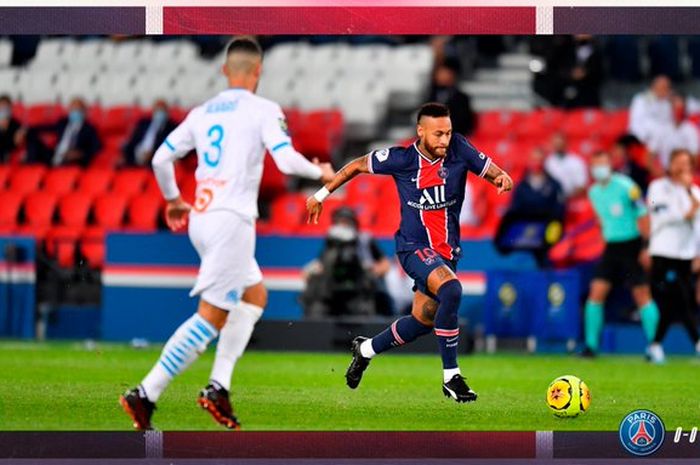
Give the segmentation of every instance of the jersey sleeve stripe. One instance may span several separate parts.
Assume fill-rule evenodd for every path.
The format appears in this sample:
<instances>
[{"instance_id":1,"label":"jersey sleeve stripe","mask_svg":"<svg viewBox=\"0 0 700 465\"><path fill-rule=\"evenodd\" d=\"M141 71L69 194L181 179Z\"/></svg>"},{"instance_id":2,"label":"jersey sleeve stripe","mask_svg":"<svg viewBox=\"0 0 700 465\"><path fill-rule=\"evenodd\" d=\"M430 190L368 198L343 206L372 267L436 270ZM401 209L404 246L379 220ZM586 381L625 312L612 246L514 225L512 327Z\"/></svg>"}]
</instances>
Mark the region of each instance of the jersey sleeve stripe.
<instances>
[{"instance_id":1,"label":"jersey sleeve stripe","mask_svg":"<svg viewBox=\"0 0 700 465\"><path fill-rule=\"evenodd\" d=\"M290 143L289 141L285 141L276 145L272 148L273 153L274 152L282 148L290 145Z\"/></svg>"},{"instance_id":2,"label":"jersey sleeve stripe","mask_svg":"<svg viewBox=\"0 0 700 465\"><path fill-rule=\"evenodd\" d=\"M165 138L164 143L171 151L175 152L176 150L176 148L166 139Z\"/></svg>"},{"instance_id":3,"label":"jersey sleeve stripe","mask_svg":"<svg viewBox=\"0 0 700 465\"><path fill-rule=\"evenodd\" d=\"M479 175L479 177L483 178L486 174L491 164L491 157L487 158L487 159L481 172Z\"/></svg>"}]
</instances>

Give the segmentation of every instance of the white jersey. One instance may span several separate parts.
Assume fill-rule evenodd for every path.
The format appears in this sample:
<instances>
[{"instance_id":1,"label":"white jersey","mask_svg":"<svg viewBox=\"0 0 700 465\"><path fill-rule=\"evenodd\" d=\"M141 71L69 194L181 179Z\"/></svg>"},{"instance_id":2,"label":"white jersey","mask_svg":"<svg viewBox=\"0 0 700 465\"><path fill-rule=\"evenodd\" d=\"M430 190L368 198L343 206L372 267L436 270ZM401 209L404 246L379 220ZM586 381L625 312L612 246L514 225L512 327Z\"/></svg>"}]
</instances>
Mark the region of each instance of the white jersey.
<instances>
[{"instance_id":1,"label":"white jersey","mask_svg":"<svg viewBox=\"0 0 700 465\"><path fill-rule=\"evenodd\" d=\"M696 229L700 218L697 214L693 220L686 220L684 217L691 208L691 194L700 202L700 188L694 185L689 189L671 181L667 176L653 181L648 188L647 201L649 207L651 232L650 237L649 251L650 255L683 260L690 260L697 256Z\"/></svg>"},{"instance_id":2,"label":"white jersey","mask_svg":"<svg viewBox=\"0 0 700 465\"><path fill-rule=\"evenodd\" d=\"M269 151L282 172L317 179L321 177L321 170L294 150L287 132L286 119L279 105L244 89L232 88L224 91L191 111L186 118L165 140L153 158L154 171L160 187L166 199L176 198L179 194L174 175L173 162L195 148L198 158L198 165L196 170L197 192L192 214L222 210L232 211L247 218L256 218L258 214L257 204L259 187L262 175L265 149Z\"/></svg>"}]
</instances>

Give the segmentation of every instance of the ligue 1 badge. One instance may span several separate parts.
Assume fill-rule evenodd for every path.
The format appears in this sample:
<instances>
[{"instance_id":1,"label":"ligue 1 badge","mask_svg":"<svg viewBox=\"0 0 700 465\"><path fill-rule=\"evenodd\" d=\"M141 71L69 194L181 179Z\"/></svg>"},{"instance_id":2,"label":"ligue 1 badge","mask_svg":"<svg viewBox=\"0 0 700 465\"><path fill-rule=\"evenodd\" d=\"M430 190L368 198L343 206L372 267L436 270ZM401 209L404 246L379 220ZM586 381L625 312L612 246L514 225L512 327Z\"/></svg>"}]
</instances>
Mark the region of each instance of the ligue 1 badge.
<instances>
[{"instance_id":1,"label":"ligue 1 badge","mask_svg":"<svg viewBox=\"0 0 700 465\"><path fill-rule=\"evenodd\" d=\"M619 439L624 448L630 453L637 456L647 456L653 454L660 448L663 443L665 434L665 428L663 423L659 416L648 410L635 410L627 415L622 421L619 428Z\"/></svg>"}]
</instances>

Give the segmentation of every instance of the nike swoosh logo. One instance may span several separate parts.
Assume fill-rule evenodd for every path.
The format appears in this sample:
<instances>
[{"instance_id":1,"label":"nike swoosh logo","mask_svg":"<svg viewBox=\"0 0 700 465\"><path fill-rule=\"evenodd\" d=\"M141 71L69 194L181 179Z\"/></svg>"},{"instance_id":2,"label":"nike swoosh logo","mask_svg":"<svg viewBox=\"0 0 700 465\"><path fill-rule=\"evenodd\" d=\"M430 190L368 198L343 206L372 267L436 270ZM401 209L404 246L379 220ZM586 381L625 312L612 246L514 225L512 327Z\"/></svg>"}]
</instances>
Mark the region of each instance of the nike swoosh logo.
<instances>
[{"instance_id":1,"label":"nike swoosh logo","mask_svg":"<svg viewBox=\"0 0 700 465\"><path fill-rule=\"evenodd\" d=\"M411 182L415 182L418 181L418 178L411 178Z\"/></svg>"},{"instance_id":2,"label":"nike swoosh logo","mask_svg":"<svg viewBox=\"0 0 700 465\"><path fill-rule=\"evenodd\" d=\"M451 338L446 340L447 343L451 343L458 340L459 339L458 335L457 337Z\"/></svg>"}]
</instances>

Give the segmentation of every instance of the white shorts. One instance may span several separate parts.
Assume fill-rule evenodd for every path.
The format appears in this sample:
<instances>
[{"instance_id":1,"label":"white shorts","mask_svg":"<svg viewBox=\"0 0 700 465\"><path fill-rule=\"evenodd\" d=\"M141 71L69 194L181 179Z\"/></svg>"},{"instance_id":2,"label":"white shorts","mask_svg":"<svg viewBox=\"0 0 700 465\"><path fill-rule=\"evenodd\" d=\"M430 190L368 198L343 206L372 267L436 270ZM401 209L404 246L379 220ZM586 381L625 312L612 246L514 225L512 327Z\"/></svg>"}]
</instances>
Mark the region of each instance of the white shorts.
<instances>
[{"instance_id":1,"label":"white shorts","mask_svg":"<svg viewBox=\"0 0 700 465\"><path fill-rule=\"evenodd\" d=\"M208 303L222 309L232 311L239 303L245 289L262 281L262 273L255 259L255 225L253 220L244 218L232 212L224 211L214 211L212 212L191 214L189 220L189 237L201 260L200 266L195 285L190 293L191 297L198 295Z\"/></svg>"}]
</instances>

